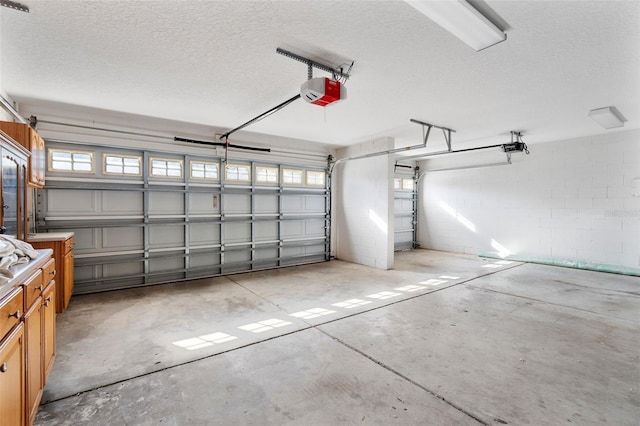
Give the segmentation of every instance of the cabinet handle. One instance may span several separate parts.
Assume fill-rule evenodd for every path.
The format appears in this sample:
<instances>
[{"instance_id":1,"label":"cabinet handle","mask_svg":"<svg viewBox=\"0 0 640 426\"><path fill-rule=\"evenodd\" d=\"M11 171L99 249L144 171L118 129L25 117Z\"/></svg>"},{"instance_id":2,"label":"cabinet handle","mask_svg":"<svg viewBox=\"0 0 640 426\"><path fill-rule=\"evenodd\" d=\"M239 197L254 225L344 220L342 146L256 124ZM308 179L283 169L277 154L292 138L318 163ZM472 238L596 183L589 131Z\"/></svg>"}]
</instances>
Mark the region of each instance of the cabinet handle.
<instances>
[{"instance_id":1,"label":"cabinet handle","mask_svg":"<svg viewBox=\"0 0 640 426\"><path fill-rule=\"evenodd\" d=\"M40 291L44 288L43 287L41 284L40 286L36 286L34 289L34 290L39 291Z\"/></svg>"},{"instance_id":2,"label":"cabinet handle","mask_svg":"<svg viewBox=\"0 0 640 426\"><path fill-rule=\"evenodd\" d=\"M8 366L6 362L4 364L3 362L1 366L0 367L0 372L4 373L5 372L8 370Z\"/></svg>"},{"instance_id":3,"label":"cabinet handle","mask_svg":"<svg viewBox=\"0 0 640 426\"><path fill-rule=\"evenodd\" d=\"M19 318L20 316L20 310L15 311L17 312L11 313L7 316L10 318L11 317Z\"/></svg>"}]
</instances>

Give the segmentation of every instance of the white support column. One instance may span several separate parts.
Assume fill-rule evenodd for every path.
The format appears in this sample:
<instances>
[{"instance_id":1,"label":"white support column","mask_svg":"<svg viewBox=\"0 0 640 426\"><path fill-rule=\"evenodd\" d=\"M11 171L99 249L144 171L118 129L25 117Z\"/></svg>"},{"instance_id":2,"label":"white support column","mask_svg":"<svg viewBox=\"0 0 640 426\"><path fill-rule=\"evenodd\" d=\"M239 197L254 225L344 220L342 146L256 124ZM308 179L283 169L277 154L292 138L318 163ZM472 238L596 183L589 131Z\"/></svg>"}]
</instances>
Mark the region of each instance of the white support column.
<instances>
[{"instance_id":1,"label":"white support column","mask_svg":"<svg viewBox=\"0 0 640 426\"><path fill-rule=\"evenodd\" d=\"M392 269L394 261L393 244L394 240L393 217L393 160L390 155L381 155L338 163L333 171L335 242L335 252L338 259L384 269ZM380 138L338 151L337 159L394 149L394 138Z\"/></svg>"}]
</instances>

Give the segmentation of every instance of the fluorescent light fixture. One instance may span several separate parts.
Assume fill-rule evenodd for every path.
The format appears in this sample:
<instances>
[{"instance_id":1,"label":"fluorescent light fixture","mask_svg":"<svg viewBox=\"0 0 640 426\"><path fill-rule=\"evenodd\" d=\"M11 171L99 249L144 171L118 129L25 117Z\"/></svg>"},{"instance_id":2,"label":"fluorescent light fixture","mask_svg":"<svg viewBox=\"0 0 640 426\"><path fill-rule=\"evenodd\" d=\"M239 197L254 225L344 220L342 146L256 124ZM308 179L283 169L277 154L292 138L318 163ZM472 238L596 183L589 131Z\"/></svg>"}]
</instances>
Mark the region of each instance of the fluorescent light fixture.
<instances>
[{"instance_id":1,"label":"fluorescent light fixture","mask_svg":"<svg viewBox=\"0 0 640 426\"><path fill-rule=\"evenodd\" d=\"M29 13L29 7L23 4L14 1L8 0L0 0L0 6L2 6L7 7L12 9Z\"/></svg>"},{"instance_id":2,"label":"fluorescent light fixture","mask_svg":"<svg viewBox=\"0 0 640 426\"><path fill-rule=\"evenodd\" d=\"M498 43L506 40L506 34L496 26L466 0L404 0L410 5L470 46L477 51L479 51Z\"/></svg>"},{"instance_id":3,"label":"fluorescent light fixture","mask_svg":"<svg viewBox=\"0 0 640 426\"><path fill-rule=\"evenodd\" d=\"M598 109L590 110L588 114L592 119L598 123L603 127L607 129L615 128L624 126L624 122L628 120L619 112L615 106L610 106L608 107L600 108Z\"/></svg>"}]
</instances>

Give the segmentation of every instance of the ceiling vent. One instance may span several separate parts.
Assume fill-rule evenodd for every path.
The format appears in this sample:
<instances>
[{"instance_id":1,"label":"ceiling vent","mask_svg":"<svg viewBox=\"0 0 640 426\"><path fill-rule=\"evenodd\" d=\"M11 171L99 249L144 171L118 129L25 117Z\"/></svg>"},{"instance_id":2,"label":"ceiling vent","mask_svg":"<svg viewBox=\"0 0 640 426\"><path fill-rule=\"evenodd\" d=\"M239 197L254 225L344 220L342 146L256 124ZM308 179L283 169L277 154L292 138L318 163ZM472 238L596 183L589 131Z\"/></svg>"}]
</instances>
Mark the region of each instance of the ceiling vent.
<instances>
[{"instance_id":1,"label":"ceiling vent","mask_svg":"<svg viewBox=\"0 0 640 426\"><path fill-rule=\"evenodd\" d=\"M301 85L301 97L307 102L324 107L347 98L347 91L345 86L340 82L324 77L310 79Z\"/></svg>"}]
</instances>

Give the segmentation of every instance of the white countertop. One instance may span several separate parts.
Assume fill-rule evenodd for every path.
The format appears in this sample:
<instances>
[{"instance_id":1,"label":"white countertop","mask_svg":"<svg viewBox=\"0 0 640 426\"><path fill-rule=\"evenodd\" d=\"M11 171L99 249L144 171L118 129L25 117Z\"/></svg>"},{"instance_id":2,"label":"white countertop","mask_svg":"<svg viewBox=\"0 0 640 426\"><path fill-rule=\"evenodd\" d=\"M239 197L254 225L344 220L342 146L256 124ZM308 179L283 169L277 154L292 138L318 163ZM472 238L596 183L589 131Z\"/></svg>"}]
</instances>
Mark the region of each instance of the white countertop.
<instances>
[{"instance_id":1,"label":"white countertop","mask_svg":"<svg viewBox=\"0 0 640 426\"><path fill-rule=\"evenodd\" d=\"M0 283L0 299L4 298L12 289L24 279L28 277L36 268L42 266L52 255L52 249L40 249L35 251L37 251L39 255L36 259L32 259L29 263L19 264L10 267L10 270L14 277L6 281Z\"/></svg>"},{"instance_id":2,"label":"white countertop","mask_svg":"<svg viewBox=\"0 0 640 426\"><path fill-rule=\"evenodd\" d=\"M27 242L36 241L52 241L65 240L74 236L74 232L53 232L49 233L43 233L29 234L27 237Z\"/></svg>"}]
</instances>

